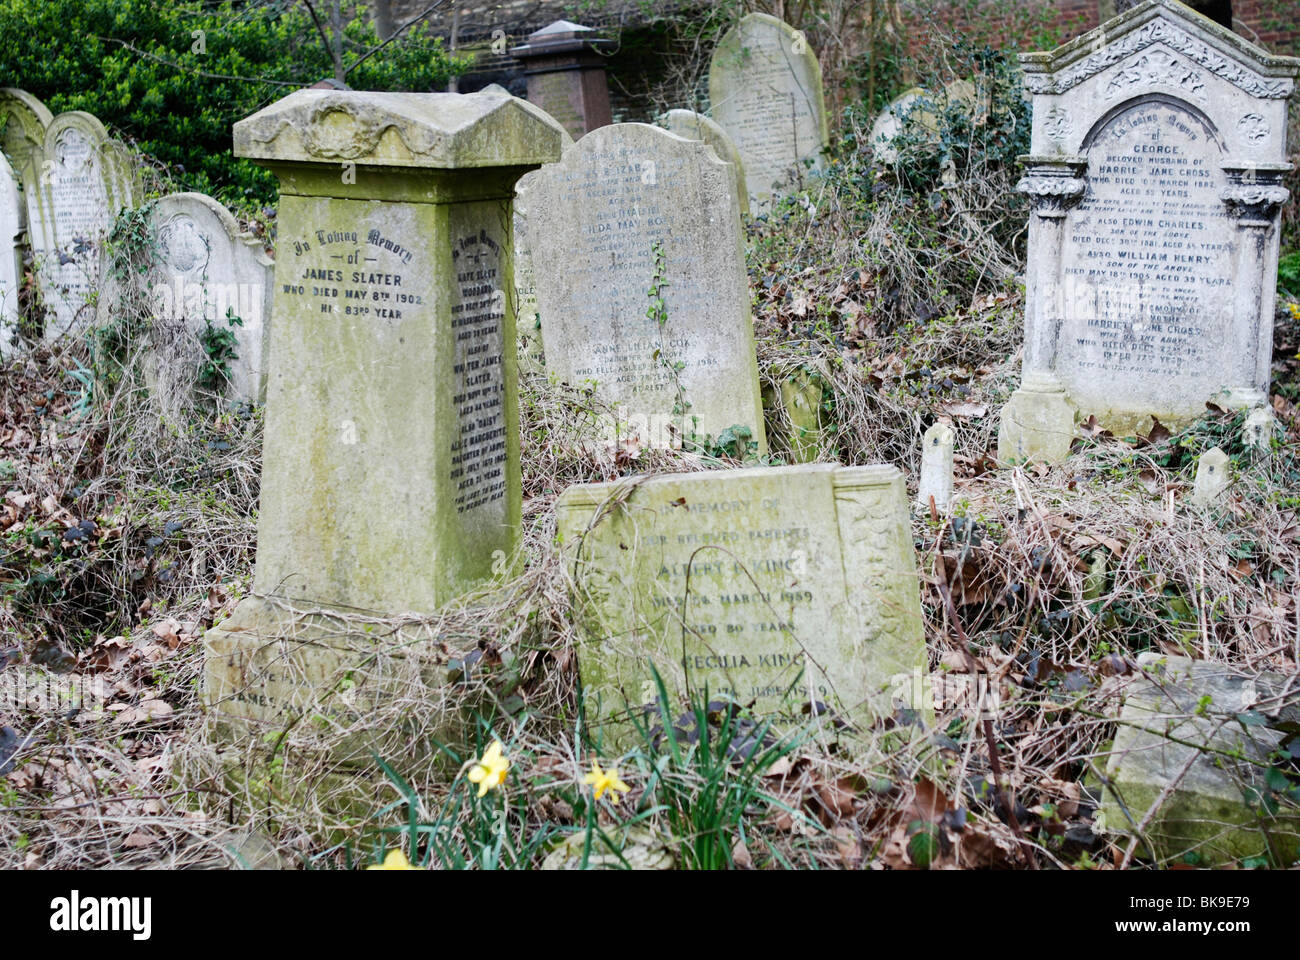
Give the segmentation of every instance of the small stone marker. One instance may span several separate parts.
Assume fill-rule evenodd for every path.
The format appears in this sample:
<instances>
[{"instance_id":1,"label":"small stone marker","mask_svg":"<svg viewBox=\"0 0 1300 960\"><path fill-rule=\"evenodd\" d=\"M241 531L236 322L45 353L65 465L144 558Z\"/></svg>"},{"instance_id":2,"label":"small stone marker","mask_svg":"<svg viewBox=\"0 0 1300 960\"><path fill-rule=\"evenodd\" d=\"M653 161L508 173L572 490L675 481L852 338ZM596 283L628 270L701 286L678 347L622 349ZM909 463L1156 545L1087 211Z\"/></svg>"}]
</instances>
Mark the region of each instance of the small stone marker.
<instances>
[{"instance_id":1,"label":"small stone marker","mask_svg":"<svg viewBox=\"0 0 1300 960\"><path fill-rule=\"evenodd\" d=\"M557 530L574 574L584 629L578 659L590 718L610 723L657 698L646 658L654 662L670 691L709 688L710 696L728 695L740 702L756 701L757 712L800 720L809 701L824 703L850 719L890 710L890 679L924 670L925 654L918 585L903 476L890 466L809 465L717 471L570 487L557 501Z\"/></svg>"},{"instance_id":2,"label":"small stone marker","mask_svg":"<svg viewBox=\"0 0 1300 960\"><path fill-rule=\"evenodd\" d=\"M1221 501L1228 485L1229 477L1229 458L1220 448L1215 447L1199 456L1192 497L1192 504L1202 507L1213 506Z\"/></svg>"},{"instance_id":3,"label":"small stone marker","mask_svg":"<svg viewBox=\"0 0 1300 960\"><path fill-rule=\"evenodd\" d=\"M136 207L141 192L138 176L123 145L111 139L98 119L86 112L72 111L53 117L45 131L42 168L34 184L24 185L35 194L28 196L29 228L38 281L46 311L46 335L49 339L89 325L94 318L94 302L99 289L100 250L120 210Z\"/></svg>"},{"instance_id":4,"label":"small stone marker","mask_svg":"<svg viewBox=\"0 0 1300 960\"><path fill-rule=\"evenodd\" d=\"M277 255L254 597L242 602L230 620L207 635L206 698L245 718L282 719L294 701L297 677L319 679L340 665L327 639L284 647L263 641L286 623L281 604L377 614L428 613L505 570L515 555L520 523L518 420L510 248L512 195L519 176L559 156L561 131L543 112L521 100L490 94L422 94L299 90L234 126L235 152L271 168L280 179Z\"/></svg>"},{"instance_id":5,"label":"small stone marker","mask_svg":"<svg viewBox=\"0 0 1300 960\"><path fill-rule=\"evenodd\" d=\"M527 43L511 50L510 55L525 64L528 100L554 117L575 140L591 131L613 122L605 66L607 51L618 46L617 41L596 37L593 28L561 20L529 35Z\"/></svg>"},{"instance_id":6,"label":"small stone marker","mask_svg":"<svg viewBox=\"0 0 1300 960\"><path fill-rule=\"evenodd\" d=\"M0 154L0 357L10 357L16 346L15 338L21 315L19 301L22 273L22 261L21 242L25 221L22 197L15 175L7 159Z\"/></svg>"},{"instance_id":7,"label":"small stone marker","mask_svg":"<svg viewBox=\"0 0 1300 960\"><path fill-rule=\"evenodd\" d=\"M1262 811L1260 799L1270 791L1265 775L1276 760L1271 755L1300 720L1300 695L1284 676L1273 674L1250 675L1222 664L1148 653L1137 658L1145 673L1128 686L1106 772L1108 783L1101 815L1109 832L1132 833L1168 788L1168 794L1142 830L1151 847L1144 852L1163 861L1194 853L1203 867L1269 855L1280 866L1292 862L1300 851L1300 816L1285 807L1272 816Z\"/></svg>"},{"instance_id":8,"label":"small stone marker","mask_svg":"<svg viewBox=\"0 0 1300 960\"><path fill-rule=\"evenodd\" d=\"M749 430L761 453L766 448L739 209L731 167L702 142L688 140L645 124L614 124L589 133L530 181L527 201L536 290L548 370L575 387L594 380L604 401L619 404L626 421L649 422L652 436L670 435L658 425L671 424L683 436L716 439L736 424ZM649 315L656 284L662 284L663 313Z\"/></svg>"},{"instance_id":9,"label":"small stone marker","mask_svg":"<svg viewBox=\"0 0 1300 960\"><path fill-rule=\"evenodd\" d=\"M234 333L236 356L226 362L229 384L212 384L233 398L259 403L265 396L265 344L274 283L274 261L266 254L262 241L240 232L238 222L220 202L200 193L177 193L161 198L150 207L146 226L152 263L140 280L140 289L129 291L130 300L142 300L151 313L149 381L169 409L175 408L194 386L196 374L207 357L202 341L209 329ZM101 296L97 309L100 324L109 320L124 293L108 280L112 273L108 263L101 266L105 289L116 294Z\"/></svg>"},{"instance_id":10,"label":"small stone marker","mask_svg":"<svg viewBox=\"0 0 1300 960\"><path fill-rule=\"evenodd\" d=\"M779 389L781 404L786 416L791 452L795 463L811 463L822 458L827 446L822 415L823 387L821 379L804 370L799 370L781 381Z\"/></svg>"},{"instance_id":11,"label":"small stone marker","mask_svg":"<svg viewBox=\"0 0 1300 960\"><path fill-rule=\"evenodd\" d=\"M821 169L821 152L830 140L820 65L804 34L773 16L752 12L741 19L719 42L710 60L709 89L712 116L734 142L741 158L751 206L757 215L802 180L808 164L814 169Z\"/></svg>"},{"instance_id":12,"label":"small stone marker","mask_svg":"<svg viewBox=\"0 0 1300 960\"><path fill-rule=\"evenodd\" d=\"M1265 459L1271 455L1275 421L1270 408L1261 406L1253 409L1247 416L1243 425L1244 445L1251 454L1258 459Z\"/></svg>"},{"instance_id":13,"label":"small stone marker","mask_svg":"<svg viewBox=\"0 0 1300 960\"><path fill-rule=\"evenodd\" d=\"M949 425L937 421L924 434L922 444L922 461L918 492L918 504L923 514L928 514L932 497L935 508L941 516L945 514L952 501L954 485L954 432Z\"/></svg>"},{"instance_id":14,"label":"small stone marker","mask_svg":"<svg viewBox=\"0 0 1300 960\"><path fill-rule=\"evenodd\" d=\"M1273 56L1173 0L1149 0L1053 52L1020 56L1033 103L1032 154L1017 189L1031 199L1023 386L1005 410L999 441L999 459L1059 459L1067 453L1076 411L1119 435L1139 433L1153 416L1167 424L1185 423L1204 412L1206 402L1225 392L1230 406L1261 404L1268 383L1277 261L1279 212L1288 194L1283 185L1287 99L1294 90L1300 59Z\"/></svg>"},{"instance_id":15,"label":"small stone marker","mask_svg":"<svg viewBox=\"0 0 1300 960\"><path fill-rule=\"evenodd\" d=\"M738 196L742 215L748 215L750 211L748 192L746 188L743 162L735 145L722 127L710 118L694 111L683 109L673 109L664 114L658 125L683 138L705 142L719 158L735 165Z\"/></svg>"}]
</instances>

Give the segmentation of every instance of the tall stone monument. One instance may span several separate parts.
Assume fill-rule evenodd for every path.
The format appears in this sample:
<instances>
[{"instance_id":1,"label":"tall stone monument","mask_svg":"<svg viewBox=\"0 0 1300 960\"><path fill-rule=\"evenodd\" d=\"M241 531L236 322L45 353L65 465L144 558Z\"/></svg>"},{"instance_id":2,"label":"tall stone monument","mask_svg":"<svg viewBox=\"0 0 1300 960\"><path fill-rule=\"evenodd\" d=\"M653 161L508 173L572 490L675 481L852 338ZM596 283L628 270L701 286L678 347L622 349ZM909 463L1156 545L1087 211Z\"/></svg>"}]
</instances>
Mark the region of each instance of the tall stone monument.
<instances>
[{"instance_id":1,"label":"tall stone monument","mask_svg":"<svg viewBox=\"0 0 1300 960\"><path fill-rule=\"evenodd\" d=\"M809 163L814 170L821 167L821 152L830 140L820 65L804 34L775 17L755 12L746 16L720 40L711 58L708 83L712 118L725 130L735 144L741 158L750 201L756 214L762 211L801 180Z\"/></svg>"},{"instance_id":2,"label":"tall stone monument","mask_svg":"<svg viewBox=\"0 0 1300 960\"><path fill-rule=\"evenodd\" d=\"M649 424L652 436L666 437L669 425L684 438L716 438L733 425L747 428L761 452L766 447L739 208L732 165L721 160L704 142L687 140L654 126L618 123L592 132L565 151L561 162L546 167L533 178L529 190L529 228L547 369L575 387L592 380L603 400L619 405L629 422Z\"/></svg>"},{"instance_id":3,"label":"tall stone monument","mask_svg":"<svg viewBox=\"0 0 1300 960\"><path fill-rule=\"evenodd\" d=\"M510 96L300 90L234 125L235 152L270 168L280 180L280 199L263 470L253 597L243 601L229 621L207 635L206 698L230 713L257 718L281 717L295 692L287 677L316 674L339 662L326 640L284 647L264 642L284 624L283 606L385 614L428 613L487 580L514 556L519 537L521 499L514 322L511 306L511 205L518 177L559 155L562 132L542 111Z\"/></svg>"},{"instance_id":4,"label":"tall stone monument","mask_svg":"<svg viewBox=\"0 0 1300 960\"><path fill-rule=\"evenodd\" d=\"M29 213L29 233L42 299L46 312L46 336L51 338L90 325L100 281L100 250L120 210L136 207L142 194L139 177L124 146L111 138L99 120L89 113L73 110L54 117L46 127L40 170L33 183L25 183Z\"/></svg>"},{"instance_id":5,"label":"tall stone monument","mask_svg":"<svg viewBox=\"0 0 1300 960\"><path fill-rule=\"evenodd\" d=\"M1280 210L1289 193L1280 183L1286 170L1287 103L1300 70L1300 60L1271 55L1174 0L1149 0L1053 52L1021 55L1027 87L1033 95L1032 151L1018 189L1031 198L1023 382L1002 412L999 459L1060 459L1068 453L1077 413L1119 433L1133 433L1154 417L1173 425L1196 417L1214 397L1238 408L1263 404L1269 381Z\"/></svg>"},{"instance_id":6,"label":"tall stone monument","mask_svg":"<svg viewBox=\"0 0 1300 960\"><path fill-rule=\"evenodd\" d=\"M574 577L582 632L578 653L589 723L616 723L658 698L647 660L659 671L671 695L692 690L754 703L756 712L802 723L825 705L850 722L890 711L893 693L922 675L926 662L918 583L903 476L892 466L809 465L717 471L569 487L556 502L557 530Z\"/></svg>"},{"instance_id":7,"label":"tall stone monument","mask_svg":"<svg viewBox=\"0 0 1300 960\"><path fill-rule=\"evenodd\" d=\"M511 56L525 63L528 100L554 116L575 141L594 129L613 123L605 67L606 51L617 46L616 41L597 37L592 28L561 20L529 35L527 43L511 50Z\"/></svg>"}]
</instances>

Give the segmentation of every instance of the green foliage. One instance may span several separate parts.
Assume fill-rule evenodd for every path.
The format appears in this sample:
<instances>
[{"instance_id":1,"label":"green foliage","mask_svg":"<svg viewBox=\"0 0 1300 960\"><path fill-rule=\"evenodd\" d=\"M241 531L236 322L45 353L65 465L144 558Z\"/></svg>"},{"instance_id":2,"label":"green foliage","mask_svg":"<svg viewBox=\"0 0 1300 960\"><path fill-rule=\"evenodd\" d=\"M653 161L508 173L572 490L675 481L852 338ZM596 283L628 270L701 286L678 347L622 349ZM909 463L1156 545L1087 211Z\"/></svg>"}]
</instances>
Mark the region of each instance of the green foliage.
<instances>
[{"instance_id":1,"label":"green foliage","mask_svg":"<svg viewBox=\"0 0 1300 960\"><path fill-rule=\"evenodd\" d=\"M1300 251L1293 251L1280 258L1278 268L1278 285L1281 289L1292 297L1300 299Z\"/></svg>"},{"instance_id":2,"label":"green foliage","mask_svg":"<svg viewBox=\"0 0 1300 960\"><path fill-rule=\"evenodd\" d=\"M0 85L20 87L42 99L52 111L86 110L171 168L188 188L209 193L231 205L270 203L276 194L271 174L231 155L231 125L281 96L333 74L330 57L303 4L287 0L248 5L231 1L166 3L146 0L0 0ZM355 89L424 91L443 88L451 75L464 69L447 58L439 39L414 30L357 66L347 77ZM358 18L346 27L345 68L379 42L371 26Z\"/></svg>"},{"instance_id":3,"label":"green foliage","mask_svg":"<svg viewBox=\"0 0 1300 960\"><path fill-rule=\"evenodd\" d=\"M205 355L199 370L198 382L201 387L216 391L223 391L230 377L230 361L237 359L238 339L233 327L242 327L244 321L234 314L233 308L228 308L225 327L215 326L210 319L205 318L205 331L199 336Z\"/></svg>"}]
</instances>

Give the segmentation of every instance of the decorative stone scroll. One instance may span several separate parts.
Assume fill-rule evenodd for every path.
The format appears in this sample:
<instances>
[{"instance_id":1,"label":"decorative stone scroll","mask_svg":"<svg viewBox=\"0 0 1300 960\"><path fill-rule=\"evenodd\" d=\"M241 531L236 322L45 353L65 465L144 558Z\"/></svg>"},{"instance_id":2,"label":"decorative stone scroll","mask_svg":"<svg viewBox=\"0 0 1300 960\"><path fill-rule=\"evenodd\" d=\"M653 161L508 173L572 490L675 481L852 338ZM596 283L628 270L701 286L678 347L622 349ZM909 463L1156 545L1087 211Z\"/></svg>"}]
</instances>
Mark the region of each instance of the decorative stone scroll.
<instances>
[{"instance_id":1,"label":"decorative stone scroll","mask_svg":"<svg viewBox=\"0 0 1300 960\"><path fill-rule=\"evenodd\" d=\"M1021 56L1034 101L1032 151L1017 189L1031 200L1023 381L1003 411L999 442L1000 460L1059 460L1069 452L1076 416L1094 416L1107 429L1126 435L1146 428L1153 417L1176 426L1200 415L1209 400L1245 408L1263 403L1269 380L1278 242L1278 214L1288 195L1280 180L1285 171L1286 100L1300 71L1300 59L1272 56L1173 0L1150 0L1056 51Z\"/></svg>"}]
</instances>

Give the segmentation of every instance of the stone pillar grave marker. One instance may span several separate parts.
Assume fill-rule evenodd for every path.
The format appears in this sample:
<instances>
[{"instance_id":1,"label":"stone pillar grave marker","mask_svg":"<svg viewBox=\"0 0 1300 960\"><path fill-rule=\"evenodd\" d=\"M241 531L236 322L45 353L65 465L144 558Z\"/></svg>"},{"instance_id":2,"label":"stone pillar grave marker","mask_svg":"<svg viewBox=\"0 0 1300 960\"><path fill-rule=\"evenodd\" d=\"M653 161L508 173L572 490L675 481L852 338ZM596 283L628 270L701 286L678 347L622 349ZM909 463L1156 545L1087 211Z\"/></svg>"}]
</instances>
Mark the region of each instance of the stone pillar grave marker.
<instances>
[{"instance_id":1,"label":"stone pillar grave marker","mask_svg":"<svg viewBox=\"0 0 1300 960\"><path fill-rule=\"evenodd\" d=\"M206 699L227 715L281 723L303 702L312 702L311 682L327 682L337 669L362 671L359 655L331 647L328 628L317 629L312 643L284 642L286 623L301 622L294 610L379 615L425 614L493 579L513 562L519 538L521 496L511 263L511 205L517 178L560 154L561 131L548 116L521 100L496 94L418 94L301 90L234 125L235 152L269 167L280 179L280 199L262 484L253 596L242 601L230 620L207 634Z\"/></svg>"},{"instance_id":2,"label":"stone pillar grave marker","mask_svg":"<svg viewBox=\"0 0 1300 960\"><path fill-rule=\"evenodd\" d=\"M510 50L511 56L525 63L528 101L543 109L556 119L574 140L595 129L613 123L603 51L618 47L616 41L597 37L592 28L561 19L531 34L525 44Z\"/></svg>"}]
</instances>

